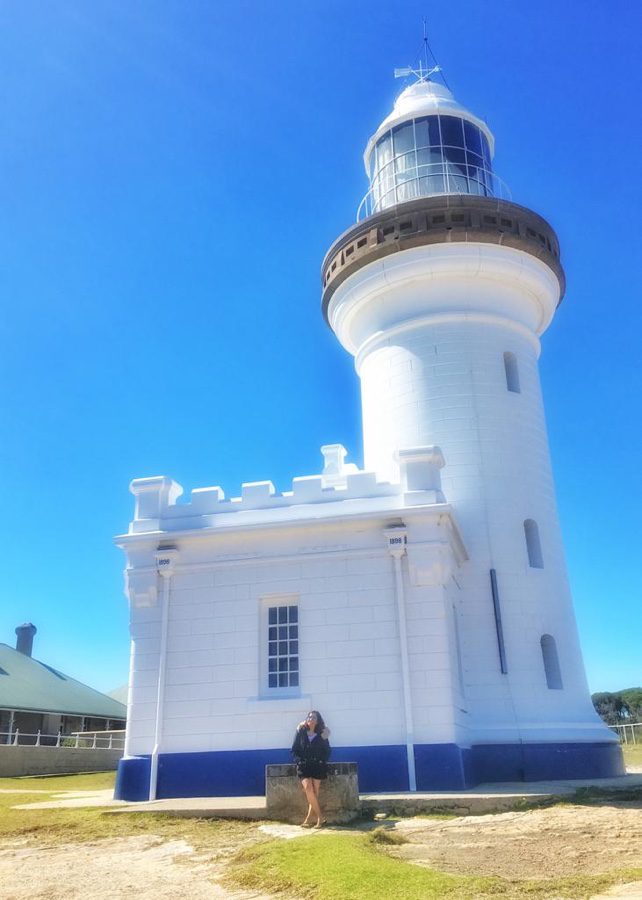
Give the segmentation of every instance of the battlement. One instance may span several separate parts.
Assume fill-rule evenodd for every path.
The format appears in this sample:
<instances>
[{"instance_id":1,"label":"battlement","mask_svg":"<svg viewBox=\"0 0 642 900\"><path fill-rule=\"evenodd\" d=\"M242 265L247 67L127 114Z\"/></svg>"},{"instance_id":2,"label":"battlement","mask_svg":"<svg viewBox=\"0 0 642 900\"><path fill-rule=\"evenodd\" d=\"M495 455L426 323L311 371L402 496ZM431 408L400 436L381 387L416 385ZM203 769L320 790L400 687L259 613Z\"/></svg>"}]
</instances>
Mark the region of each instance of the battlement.
<instances>
[{"instance_id":1,"label":"battlement","mask_svg":"<svg viewBox=\"0 0 642 900\"><path fill-rule=\"evenodd\" d=\"M272 521L359 513L362 501L379 501L382 507L414 506L446 502L441 489L440 470L445 464L440 448L430 446L401 450L398 454L400 482L378 481L375 472L359 470L354 464L345 463L346 450L341 444L334 444L321 447L324 465L320 474L292 478L292 491L278 492L271 481L242 483L240 497L226 498L220 486L193 489L187 502L177 502L183 494L182 486L167 476L136 479L129 486L136 499L134 517L129 529L130 534L187 530L226 526L259 524ZM321 507L337 503L348 503L340 509L329 508L322 512ZM312 513L310 506L320 507Z\"/></svg>"}]
</instances>

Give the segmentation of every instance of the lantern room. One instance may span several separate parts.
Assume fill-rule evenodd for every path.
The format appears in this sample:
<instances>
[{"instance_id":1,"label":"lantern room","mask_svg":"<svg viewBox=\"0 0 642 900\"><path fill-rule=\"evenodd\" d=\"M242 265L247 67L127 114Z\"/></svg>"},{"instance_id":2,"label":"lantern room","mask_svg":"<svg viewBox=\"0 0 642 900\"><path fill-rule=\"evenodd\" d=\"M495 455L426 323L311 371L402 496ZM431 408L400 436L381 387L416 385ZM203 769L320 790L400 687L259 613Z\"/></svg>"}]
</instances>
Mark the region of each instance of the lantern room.
<instances>
[{"instance_id":1,"label":"lantern room","mask_svg":"<svg viewBox=\"0 0 642 900\"><path fill-rule=\"evenodd\" d=\"M359 218L377 213L394 205L427 196L452 193L507 198L507 190L491 170L495 139L486 123L461 106L446 87L425 78L407 87L398 98L392 111L369 140L364 156L364 162L370 182L370 188L359 209Z\"/></svg>"}]
</instances>

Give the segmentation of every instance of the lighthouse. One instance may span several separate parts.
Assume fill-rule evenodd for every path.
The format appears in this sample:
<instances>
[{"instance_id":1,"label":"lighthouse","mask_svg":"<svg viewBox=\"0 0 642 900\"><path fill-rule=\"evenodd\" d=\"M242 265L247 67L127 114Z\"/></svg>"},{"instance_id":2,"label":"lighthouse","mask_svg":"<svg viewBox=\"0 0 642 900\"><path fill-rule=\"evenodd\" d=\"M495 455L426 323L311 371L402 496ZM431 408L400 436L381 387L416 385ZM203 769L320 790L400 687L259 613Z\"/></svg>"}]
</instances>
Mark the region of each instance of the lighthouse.
<instances>
[{"instance_id":1,"label":"lighthouse","mask_svg":"<svg viewBox=\"0 0 642 900\"><path fill-rule=\"evenodd\" d=\"M462 597L457 640L466 659L466 733L477 749L483 776L492 778L500 762L511 776L523 777L540 758L558 761L548 771L552 777L570 776L580 756L595 773L620 771L619 750L592 707L586 682L570 594L557 510L538 367L540 341L564 296L565 280L556 233L542 216L508 199L508 189L493 171L494 138L487 124L456 101L450 90L419 73L417 81L405 89L367 144L363 161L371 184L360 208L358 223L335 242L323 262L323 313L343 347L353 355L361 384L365 467L392 481L399 478L399 454L412 447L438 444L446 461L441 487L458 516L469 559L454 577Z\"/></svg>"},{"instance_id":2,"label":"lighthouse","mask_svg":"<svg viewBox=\"0 0 642 900\"><path fill-rule=\"evenodd\" d=\"M126 801L168 797L254 795L265 792L265 766L288 762L293 730L309 709L319 709L332 729L333 762L356 762L361 791L457 790L479 783L610 776L624 771L618 741L593 710L585 678L560 534L538 369L540 341L565 293L558 238L542 216L513 202L493 169L494 139L488 126L421 70L367 143L363 159L370 184L354 225L334 242L322 264L322 309L326 322L354 361L361 385L364 443L362 468L338 442L321 446L320 471L294 478L289 489L281 490L270 481L242 483L239 496L227 497L216 481L184 497L181 485L167 475L135 478L129 487L136 501L129 529L115 540L126 556L125 591L130 607L131 655L126 743L115 794Z\"/></svg>"}]
</instances>

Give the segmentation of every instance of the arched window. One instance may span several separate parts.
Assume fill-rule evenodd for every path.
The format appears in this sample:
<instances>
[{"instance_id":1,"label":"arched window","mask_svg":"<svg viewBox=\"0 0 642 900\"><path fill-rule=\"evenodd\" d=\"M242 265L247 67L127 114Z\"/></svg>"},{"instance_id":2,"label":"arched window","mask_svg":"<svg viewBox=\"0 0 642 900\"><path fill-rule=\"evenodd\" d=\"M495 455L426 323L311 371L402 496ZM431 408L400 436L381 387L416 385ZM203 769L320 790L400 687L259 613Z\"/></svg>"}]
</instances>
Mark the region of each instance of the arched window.
<instances>
[{"instance_id":1,"label":"arched window","mask_svg":"<svg viewBox=\"0 0 642 900\"><path fill-rule=\"evenodd\" d=\"M514 353L508 351L503 354L507 388L510 392L521 393L517 359Z\"/></svg>"},{"instance_id":2,"label":"arched window","mask_svg":"<svg viewBox=\"0 0 642 900\"><path fill-rule=\"evenodd\" d=\"M529 566L533 568L543 568L544 566L540 540L538 527L536 522L531 519L524 520L524 530L527 549L529 562Z\"/></svg>"},{"instance_id":3,"label":"arched window","mask_svg":"<svg viewBox=\"0 0 642 900\"><path fill-rule=\"evenodd\" d=\"M555 639L549 634L543 634L540 641L543 663L546 677L547 687L550 689L562 689L563 687L559 662Z\"/></svg>"}]
</instances>

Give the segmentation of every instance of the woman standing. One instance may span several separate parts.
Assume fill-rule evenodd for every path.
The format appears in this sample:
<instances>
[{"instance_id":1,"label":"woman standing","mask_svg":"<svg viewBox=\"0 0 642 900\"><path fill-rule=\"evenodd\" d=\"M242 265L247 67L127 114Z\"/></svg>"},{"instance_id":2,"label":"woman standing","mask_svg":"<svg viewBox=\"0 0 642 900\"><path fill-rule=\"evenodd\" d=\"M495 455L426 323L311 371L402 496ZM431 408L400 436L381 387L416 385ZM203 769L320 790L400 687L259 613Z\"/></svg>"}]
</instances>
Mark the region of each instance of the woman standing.
<instances>
[{"instance_id":1,"label":"woman standing","mask_svg":"<svg viewBox=\"0 0 642 900\"><path fill-rule=\"evenodd\" d=\"M327 761L330 755L329 732L320 713L315 710L309 713L304 722L300 723L297 729L292 747L292 754L297 767L297 773L302 785L308 804L308 812L301 826L318 828L325 824L318 800L320 782L327 777ZM316 818L316 822L313 826L312 818Z\"/></svg>"}]
</instances>

